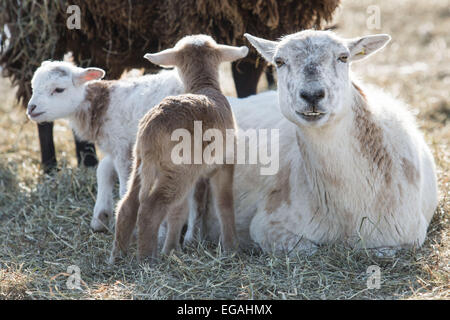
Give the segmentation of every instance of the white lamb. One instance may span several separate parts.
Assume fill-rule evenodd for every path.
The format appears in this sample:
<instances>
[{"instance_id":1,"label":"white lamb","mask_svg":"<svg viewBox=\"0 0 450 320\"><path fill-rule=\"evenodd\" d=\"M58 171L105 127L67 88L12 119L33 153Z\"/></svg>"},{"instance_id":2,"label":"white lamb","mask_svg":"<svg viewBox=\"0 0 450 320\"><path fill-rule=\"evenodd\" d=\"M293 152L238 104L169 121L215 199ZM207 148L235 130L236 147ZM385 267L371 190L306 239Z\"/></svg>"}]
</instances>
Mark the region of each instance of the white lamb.
<instances>
[{"instance_id":1,"label":"white lamb","mask_svg":"<svg viewBox=\"0 0 450 320\"><path fill-rule=\"evenodd\" d=\"M126 186L132 162L131 155L136 136L139 121L146 112L166 97L172 95L177 95L184 92L184 87L176 71L163 71L155 75L148 75L140 77L113 81L98 80L103 78L105 74L103 70L96 68L90 68L84 69L67 62L55 61L45 61L36 71L32 80L33 94L29 102L27 112L29 119L38 122L52 121L63 118L68 119L77 136L84 140L96 143L105 156L98 165L97 174L98 191L91 226L96 231L106 231L112 219L114 210L113 193L115 170L118 174L120 185L120 197L126 193Z\"/></svg>"},{"instance_id":2,"label":"white lamb","mask_svg":"<svg viewBox=\"0 0 450 320\"><path fill-rule=\"evenodd\" d=\"M261 176L257 165L236 165L234 193L237 231L241 244L257 244L265 250L312 252L317 245L338 242L343 242L355 247L376 248L397 248L422 246L426 235L426 231L437 205L437 189L434 160L412 116L400 102L375 89L367 89L355 84L350 73L350 63L366 57L380 49L391 39L388 35L367 36L355 39L342 39L330 32L307 30L284 37L278 42L245 35L267 61L276 64L278 76L278 102L274 91L239 100L230 101L240 130L268 128L280 129L280 171L274 176ZM203 218L207 238L216 241L219 229L213 213L209 212Z\"/></svg>"}]
</instances>

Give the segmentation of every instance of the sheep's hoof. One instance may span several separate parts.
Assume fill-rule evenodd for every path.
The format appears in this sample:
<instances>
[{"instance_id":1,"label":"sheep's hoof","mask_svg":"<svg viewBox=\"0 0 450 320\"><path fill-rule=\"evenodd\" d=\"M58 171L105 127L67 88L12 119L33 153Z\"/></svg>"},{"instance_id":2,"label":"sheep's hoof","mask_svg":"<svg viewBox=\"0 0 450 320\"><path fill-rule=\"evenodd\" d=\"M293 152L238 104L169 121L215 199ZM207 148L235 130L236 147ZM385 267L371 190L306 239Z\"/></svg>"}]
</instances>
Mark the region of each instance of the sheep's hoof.
<instances>
[{"instance_id":1,"label":"sheep's hoof","mask_svg":"<svg viewBox=\"0 0 450 320\"><path fill-rule=\"evenodd\" d=\"M176 246L173 246L169 248L164 247L162 251L162 254L167 255L165 256L170 256L172 252L180 252L181 250L181 245L177 244Z\"/></svg>"},{"instance_id":2,"label":"sheep's hoof","mask_svg":"<svg viewBox=\"0 0 450 320\"><path fill-rule=\"evenodd\" d=\"M102 211L98 213L100 214L94 214L94 216L91 221L91 225L90 223L91 229L95 232L105 232L109 231L110 216L111 218L112 214L107 211Z\"/></svg>"},{"instance_id":3,"label":"sheep's hoof","mask_svg":"<svg viewBox=\"0 0 450 320\"><path fill-rule=\"evenodd\" d=\"M108 264L110 265L114 265L118 259L122 257L122 251L114 244L109 258L107 261Z\"/></svg>"},{"instance_id":4,"label":"sheep's hoof","mask_svg":"<svg viewBox=\"0 0 450 320\"><path fill-rule=\"evenodd\" d=\"M116 260L116 257L112 254L111 254L107 261L107 264L111 265L111 266L115 264Z\"/></svg>"},{"instance_id":5,"label":"sheep's hoof","mask_svg":"<svg viewBox=\"0 0 450 320\"><path fill-rule=\"evenodd\" d=\"M223 253L228 254L232 254L240 251L239 241L236 239L235 239L229 243L222 243Z\"/></svg>"}]
</instances>

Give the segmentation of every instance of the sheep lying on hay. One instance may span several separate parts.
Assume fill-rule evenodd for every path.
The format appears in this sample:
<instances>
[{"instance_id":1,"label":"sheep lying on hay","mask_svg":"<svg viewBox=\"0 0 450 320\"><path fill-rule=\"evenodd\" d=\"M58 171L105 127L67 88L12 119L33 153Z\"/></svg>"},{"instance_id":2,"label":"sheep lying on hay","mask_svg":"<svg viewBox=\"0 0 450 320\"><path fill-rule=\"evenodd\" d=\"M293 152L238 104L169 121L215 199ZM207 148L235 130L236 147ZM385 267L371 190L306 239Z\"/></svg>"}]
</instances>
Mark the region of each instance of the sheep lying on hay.
<instances>
[{"instance_id":1,"label":"sheep lying on hay","mask_svg":"<svg viewBox=\"0 0 450 320\"><path fill-rule=\"evenodd\" d=\"M234 191L237 232L243 247L256 245L266 251L311 254L320 245L339 243L352 247L372 249L375 254L388 256L403 248L418 248L423 244L429 224L438 205L438 195L435 166L433 156L407 107L378 88L358 83L350 71L351 63L367 58L385 46L391 36L381 34L349 39L340 38L330 32L307 30L283 37L280 41L265 40L246 34L247 38L266 60L277 66L278 91L266 92L243 99L229 99L242 136L247 130L279 129L279 171L270 177L258 174L259 166L236 165ZM197 216L189 218L200 226L188 225L203 233L208 240L216 241L219 229L215 220L214 207L208 204L209 199ZM265 142L259 142L258 148L267 148Z\"/></svg>"},{"instance_id":2,"label":"sheep lying on hay","mask_svg":"<svg viewBox=\"0 0 450 320\"><path fill-rule=\"evenodd\" d=\"M238 46L243 45L246 40L242 37L245 32L272 39L299 30L313 27L320 28L323 23L331 20L333 13L341 0L259 1L244 0L240 1L188 0L181 2L175 0L153 1L134 0L130 1L112 0L108 1L84 0L74 0L48 1L42 4L29 0L17 1L1 1L0 6L0 26L7 25L12 34L7 47L7 38L3 29L0 44L0 64L3 68L3 75L12 78L13 83L19 87L18 98L26 103L31 96L30 82L34 71L45 59L61 60L66 52L72 51L74 55L74 62L82 67L94 65L105 70L111 79L118 78L124 70L132 68L144 68L149 71L149 65L141 58L145 52L160 50L171 46L185 34L205 33L213 36L218 42ZM253 49L247 58L234 64L232 68L238 96L243 97L255 93L258 79L265 66ZM55 153L52 134L52 123L38 125L43 167L47 169L56 166ZM66 12L69 5L78 5L81 11L81 29L67 29L66 22L69 16ZM96 164L95 158L85 150L94 147L85 143L77 142L77 153L80 159L83 152L87 152L84 164Z\"/></svg>"}]
</instances>

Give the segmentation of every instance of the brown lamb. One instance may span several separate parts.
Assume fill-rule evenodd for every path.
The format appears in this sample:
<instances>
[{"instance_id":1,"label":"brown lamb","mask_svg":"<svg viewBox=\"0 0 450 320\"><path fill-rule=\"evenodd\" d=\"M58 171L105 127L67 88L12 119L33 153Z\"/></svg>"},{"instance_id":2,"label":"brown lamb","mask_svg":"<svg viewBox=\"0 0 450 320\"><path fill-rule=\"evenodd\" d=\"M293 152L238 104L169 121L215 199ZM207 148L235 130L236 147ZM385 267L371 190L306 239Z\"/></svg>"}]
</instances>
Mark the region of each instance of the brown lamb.
<instances>
[{"instance_id":1,"label":"brown lamb","mask_svg":"<svg viewBox=\"0 0 450 320\"><path fill-rule=\"evenodd\" d=\"M197 181L204 177L209 178L218 210L221 225L222 243L224 250L231 250L237 247L233 201L233 184L234 164L225 163L175 164L171 157L173 149L178 142L172 141L171 136L175 130L183 128L191 134L192 155L196 147L201 149L201 155L208 143L203 141L198 147L193 140L194 132L194 121L201 121L203 130L216 129L222 133L222 137L227 137L227 129L236 130L235 120L229 104L221 92L218 77L218 67L221 62L232 61L245 57L249 48L218 45L210 36L197 35L184 37L175 47L156 54L148 54L144 57L157 65L172 65L178 69L185 86L187 94L166 98L143 117L140 123L134 151L133 166L127 192L117 207L115 238L109 263L114 263L117 256L127 250L131 233L137 223L138 260L157 257L158 233L160 225L167 216L167 232L163 251L164 255L179 247L181 230L187 219L189 209L188 198Z\"/></svg>"}]
</instances>

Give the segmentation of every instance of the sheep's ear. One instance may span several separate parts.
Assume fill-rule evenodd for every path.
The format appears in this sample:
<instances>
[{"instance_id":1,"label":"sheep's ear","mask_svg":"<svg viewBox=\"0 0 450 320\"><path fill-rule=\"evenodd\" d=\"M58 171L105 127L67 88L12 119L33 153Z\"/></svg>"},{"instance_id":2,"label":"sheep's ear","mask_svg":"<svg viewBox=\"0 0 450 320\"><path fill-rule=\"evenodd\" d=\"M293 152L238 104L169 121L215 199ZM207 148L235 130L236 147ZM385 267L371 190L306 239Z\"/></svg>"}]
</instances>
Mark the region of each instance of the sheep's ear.
<instances>
[{"instance_id":1,"label":"sheep's ear","mask_svg":"<svg viewBox=\"0 0 450 320\"><path fill-rule=\"evenodd\" d=\"M232 62L239 59L243 58L247 56L249 49L245 46L237 47L225 45L218 45L217 47L221 54L222 61L227 62Z\"/></svg>"},{"instance_id":2,"label":"sheep's ear","mask_svg":"<svg viewBox=\"0 0 450 320\"><path fill-rule=\"evenodd\" d=\"M49 64L50 62L51 64L51 60L45 60L47 61L43 61L41 64L41 66L44 66Z\"/></svg>"},{"instance_id":3,"label":"sheep's ear","mask_svg":"<svg viewBox=\"0 0 450 320\"><path fill-rule=\"evenodd\" d=\"M169 49L168 49L161 51L162 52L152 54L148 53L144 55L144 58L150 61L151 63L162 66L175 66L176 64L176 55L177 51L173 48Z\"/></svg>"},{"instance_id":4,"label":"sheep's ear","mask_svg":"<svg viewBox=\"0 0 450 320\"><path fill-rule=\"evenodd\" d=\"M73 76L73 81L75 85L80 85L88 81L94 80L98 80L102 79L105 75L106 74L104 70L97 68L87 68L82 71L82 72L78 74Z\"/></svg>"},{"instance_id":5,"label":"sheep's ear","mask_svg":"<svg viewBox=\"0 0 450 320\"><path fill-rule=\"evenodd\" d=\"M276 41L272 41L256 37L253 36L247 33L243 34L248 40L257 50L268 62L272 63L274 53L278 43Z\"/></svg>"},{"instance_id":6,"label":"sheep's ear","mask_svg":"<svg viewBox=\"0 0 450 320\"><path fill-rule=\"evenodd\" d=\"M378 34L376 35L371 35L349 40L348 39L347 45L350 52L350 61L355 61L363 59L383 48L390 40L392 38L387 34Z\"/></svg>"}]
</instances>

